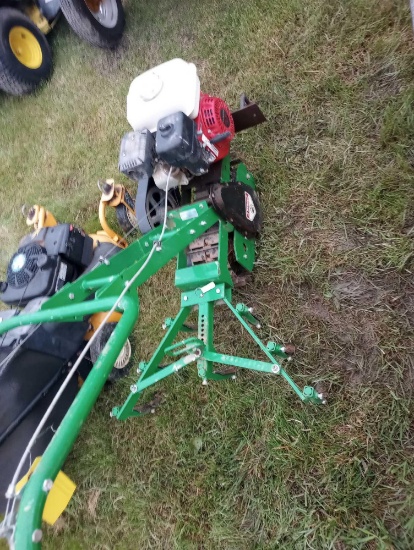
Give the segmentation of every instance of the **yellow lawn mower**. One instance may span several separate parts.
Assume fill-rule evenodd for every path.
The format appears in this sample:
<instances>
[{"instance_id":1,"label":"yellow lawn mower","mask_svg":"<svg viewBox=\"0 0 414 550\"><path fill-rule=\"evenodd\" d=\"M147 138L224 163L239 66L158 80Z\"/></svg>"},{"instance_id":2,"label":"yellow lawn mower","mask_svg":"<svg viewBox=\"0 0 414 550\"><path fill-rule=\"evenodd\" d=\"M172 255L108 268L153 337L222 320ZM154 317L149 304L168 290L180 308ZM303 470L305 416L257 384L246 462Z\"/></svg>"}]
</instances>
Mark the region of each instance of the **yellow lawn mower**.
<instances>
[{"instance_id":1,"label":"yellow lawn mower","mask_svg":"<svg viewBox=\"0 0 414 550\"><path fill-rule=\"evenodd\" d=\"M112 48L116 47L122 36L125 24L124 11L121 0L0 0L0 89L15 96L31 92L43 81L49 77L52 69L52 56L49 44L45 36L53 27L62 12L71 27L81 38L98 47Z\"/></svg>"}]
</instances>

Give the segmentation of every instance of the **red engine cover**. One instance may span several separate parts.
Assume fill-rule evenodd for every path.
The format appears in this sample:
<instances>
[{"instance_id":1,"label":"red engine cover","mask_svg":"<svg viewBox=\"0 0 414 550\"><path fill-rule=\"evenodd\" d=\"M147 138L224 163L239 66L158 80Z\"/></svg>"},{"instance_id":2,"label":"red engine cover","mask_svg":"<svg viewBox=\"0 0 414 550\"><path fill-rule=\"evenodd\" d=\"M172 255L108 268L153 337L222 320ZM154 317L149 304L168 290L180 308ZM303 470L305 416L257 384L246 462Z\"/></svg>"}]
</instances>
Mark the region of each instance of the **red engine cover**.
<instances>
[{"instance_id":1,"label":"red engine cover","mask_svg":"<svg viewBox=\"0 0 414 550\"><path fill-rule=\"evenodd\" d=\"M199 114L195 120L199 134L200 141L203 141L203 135L210 141L217 136L224 134L228 132L228 136L216 143L210 148L207 143L208 150L211 150L216 157L216 161L220 160L229 154L230 148L230 143L234 137L235 131L234 122L229 108L225 102L219 98L211 96L202 93L200 99Z\"/></svg>"}]
</instances>

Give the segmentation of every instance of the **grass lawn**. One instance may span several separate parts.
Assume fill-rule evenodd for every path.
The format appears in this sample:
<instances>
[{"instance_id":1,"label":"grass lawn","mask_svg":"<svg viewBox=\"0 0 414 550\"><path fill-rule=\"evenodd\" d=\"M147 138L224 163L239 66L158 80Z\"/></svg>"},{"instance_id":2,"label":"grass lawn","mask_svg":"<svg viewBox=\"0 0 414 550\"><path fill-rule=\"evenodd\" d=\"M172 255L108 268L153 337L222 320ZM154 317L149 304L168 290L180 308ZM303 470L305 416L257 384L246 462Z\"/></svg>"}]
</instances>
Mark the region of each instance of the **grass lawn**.
<instances>
[{"instance_id":1,"label":"grass lawn","mask_svg":"<svg viewBox=\"0 0 414 550\"><path fill-rule=\"evenodd\" d=\"M263 322L262 338L296 343L299 352L288 369L299 385L312 384L328 394L328 406L302 405L281 378L242 372L236 382L202 384L194 368L158 385L166 403L155 414L122 423L109 419L109 410L124 400L133 378L102 394L63 469L79 486L69 507L55 528L47 528L44 547L54 549L312 549L414 549L414 333L413 237L414 233L414 50L408 0L212 0L208 2L128 0L126 40L115 53L97 50L80 41L62 21L51 37L55 66L53 77L36 95L19 99L0 94L0 267L2 272L26 229L20 211L22 204L44 203L62 221L72 221L89 231L97 229L98 178L115 177L136 191L117 171L119 140L127 130L126 97L130 81L141 72L172 57L181 57L198 65L203 91L222 96L234 108L242 91L258 102L268 117L268 123L237 137L234 149L256 176L264 211L264 225L253 282L235 293L235 299L252 305ZM162 320L177 311L179 294L173 286L174 265L170 265L141 289L142 314L134 335L137 360L148 360L160 339ZM261 358L246 335L235 338L236 326L224 311L219 317L219 350Z\"/></svg>"}]
</instances>

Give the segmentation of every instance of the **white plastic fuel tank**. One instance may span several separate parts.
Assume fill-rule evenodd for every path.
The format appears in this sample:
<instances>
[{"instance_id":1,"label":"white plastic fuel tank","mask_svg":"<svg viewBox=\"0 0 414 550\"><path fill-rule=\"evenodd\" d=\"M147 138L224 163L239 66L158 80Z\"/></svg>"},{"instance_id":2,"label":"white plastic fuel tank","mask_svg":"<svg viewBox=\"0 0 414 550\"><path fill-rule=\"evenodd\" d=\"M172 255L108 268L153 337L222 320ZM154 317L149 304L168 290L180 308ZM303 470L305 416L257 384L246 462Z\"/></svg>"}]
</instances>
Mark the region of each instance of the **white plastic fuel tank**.
<instances>
[{"instance_id":1,"label":"white plastic fuel tank","mask_svg":"<svg viewBox=\"0 0 414 550\"><path fill-rule=\"evenodd\" d=\"M188 63L182 59L176 58L149 70L135 78L131 84L127 98L127 118L134 131L141 131L146 128L152 132L156 130L158 121L164 117L180 111L193 119L198 115L200 96L200 81L197 75L197 69L193 63Z\"/></svg>"}]
</instances>

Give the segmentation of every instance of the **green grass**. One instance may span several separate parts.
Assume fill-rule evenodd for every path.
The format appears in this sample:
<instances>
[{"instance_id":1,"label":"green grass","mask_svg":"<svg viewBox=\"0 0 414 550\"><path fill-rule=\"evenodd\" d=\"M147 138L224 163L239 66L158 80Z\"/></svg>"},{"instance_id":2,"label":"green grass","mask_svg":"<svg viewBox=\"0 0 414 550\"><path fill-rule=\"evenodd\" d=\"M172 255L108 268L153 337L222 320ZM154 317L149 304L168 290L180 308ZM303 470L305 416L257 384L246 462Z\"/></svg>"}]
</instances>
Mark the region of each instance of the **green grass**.
<instances>
[{"instance_id":1,"label":"green grass","mask_svg":"<svg viewBox=\"0 0 414 550\"><path fill-rule=\"evenodd\" d=\"M128 84L139 72L173 57L182 57L198 65L204 91L220 95L235 107L241 91L260 103L269 123L238 136L233 147L256 176L264 210L264 226L253 284L235 293L236 298L254 306L264 325L263 338L295 342L299 352L288 370L302 386L310 382L329 394L326 408L301 405L281 379L242 372L235 383L211 383L206 389L191 369L159 385L166 402L154 415L121 423L109 420L109 410L125 398L133 378L102 394L63 469L79 484L74 498L57 527L47 529L45 548L186 549L410 549L414 547L413 313L414 155L414 51L409 6L405 0L272 0L189 2L131 0L126 3L128 22L124 45L114 53L96 50L76 39L62 22L52 35L55 69L53 78L36 95L20 99L0 95L0 221L2 270L26 229L20 211L22 204L43 203L62 221L73 221L89 230L97 230L98 178L113 177L126 182L117 172L119 140L128 127L125 115ZM162 320L178 308L178 293L173 287L173 265L142 288L142 314L135 334L137 359L146 360L160 340ZM222 312L218 324L220 349L259 357L247 338L234 339L235 324Z\"/></svg>"}]
</instances>

